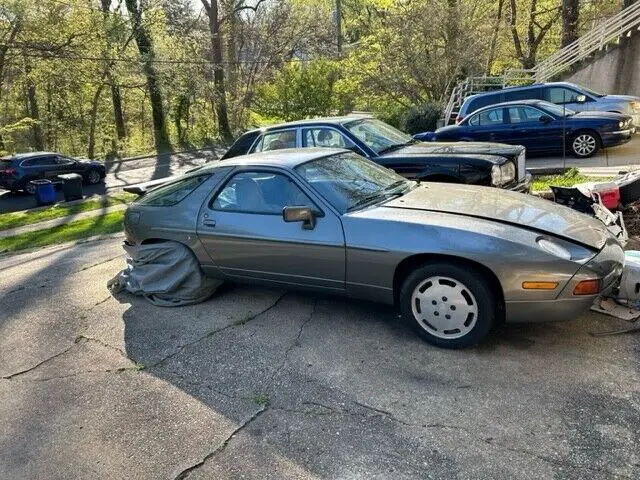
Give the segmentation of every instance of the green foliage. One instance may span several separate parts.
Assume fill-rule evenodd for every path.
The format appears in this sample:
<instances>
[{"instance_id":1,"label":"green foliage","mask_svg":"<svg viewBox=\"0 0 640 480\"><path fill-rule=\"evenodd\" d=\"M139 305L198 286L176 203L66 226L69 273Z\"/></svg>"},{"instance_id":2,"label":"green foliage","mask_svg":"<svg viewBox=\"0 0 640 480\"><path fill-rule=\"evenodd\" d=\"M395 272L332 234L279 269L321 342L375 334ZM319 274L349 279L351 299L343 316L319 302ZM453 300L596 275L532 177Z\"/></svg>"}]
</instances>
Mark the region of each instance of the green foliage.
<instances>
[{"instance_id":1,"label":"green foliage","mask_svg":"<svg viewBox=\"0 0 640 480\"><path fill-rule=\"evenodd\" d=\"M401 129L410 134L414 134L429 131L434 131L437 127L437 123L443 114L443 110L439 105L432 103L425 103L420 105L413 107L406 111L402 119Z\"/></svg>"},{"instance_id":2,"label":"green foliage","mask_svg":"<svg viewBox=\"0 0 640 480\"><path fill-rule=\"evenodd\" d=\"M256 110L261 114L276 117L286 121L330 114L335 106L334 99L334 86L337 79L338 71L335 63L322 59L318 59L307 63L299 62L288 63L277 73L271 81L262 85L258 89L258 96Z\"/></svg>"},{"instance_id":3,"label":"green foliage","mask_svg":"<svg viewBox=\"0 0 640 480\"><path fill-rule=\"evenodd\" d=\"M581 174L577 168L571 168L561 175L554 175L534 177L531 187L533 191L545 191L550 189L550 186L555 186L570 187L576 184L590 182L604 182L610 180L612 177L591 177Z\"/></svg>"}]
</instances>

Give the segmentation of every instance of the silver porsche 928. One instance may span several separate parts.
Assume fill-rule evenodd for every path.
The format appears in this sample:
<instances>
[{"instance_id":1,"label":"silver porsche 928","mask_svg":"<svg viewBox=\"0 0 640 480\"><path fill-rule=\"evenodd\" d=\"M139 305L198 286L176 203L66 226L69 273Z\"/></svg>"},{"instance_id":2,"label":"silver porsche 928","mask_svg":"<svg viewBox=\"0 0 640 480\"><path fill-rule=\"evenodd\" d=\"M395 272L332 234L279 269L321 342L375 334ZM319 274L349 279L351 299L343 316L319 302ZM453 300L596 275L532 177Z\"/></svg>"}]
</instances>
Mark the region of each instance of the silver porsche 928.
<instances>
[{"instance_id":1,"label":"silver porsche 928","mask_svg":"<svg viewBox=\"0 0 640 480\"><path fill-rule=\"evenodd\" d=\"M131 205L125 215L126 240L132 244L166 240L180 241L191 249L206 274L217 279L250 282L335 293L397 305L404 319L428 342L443 347L463 347L481 341L496 322L536 322L574 319L590 306L594 297L612 288L620 276L624 257L621 246L600 221L565 207L532 196L484 187L410 181L350 151L324 148L282 150L240 157L201 168L147 193Z\"/></svg>"}]
</instances>

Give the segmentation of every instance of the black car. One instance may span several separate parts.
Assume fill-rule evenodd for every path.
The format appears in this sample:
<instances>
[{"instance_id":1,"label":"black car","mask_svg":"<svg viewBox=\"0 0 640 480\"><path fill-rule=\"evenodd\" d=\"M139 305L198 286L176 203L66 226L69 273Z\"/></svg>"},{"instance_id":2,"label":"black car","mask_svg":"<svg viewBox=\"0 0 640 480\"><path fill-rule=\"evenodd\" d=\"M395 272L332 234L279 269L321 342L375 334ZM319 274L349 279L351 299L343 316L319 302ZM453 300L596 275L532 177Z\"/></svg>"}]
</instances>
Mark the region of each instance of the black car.
<instances>
[{"instance_id":1,"label":"black car","mask_svg":"<svg viewBox=\"0 0 640 480\"><path fill-rule=\"evenodd\" d=\"M452 143L422 142L377 119L366 116L349 116L298 121L249 131L242 135L223 156L222 160L246 154L286 148L307 147L337 147L349 149L408 178L430 181L464 183L491 186L519 191L528 191L531 177L525 170L525 151L524 147L492 143Z\"/></svg>"},{"instance_id":2,"label":"black car","mask_svg":"<svg viewBox=\"0 0 640 480\"><path fill-rule=\"evenodd\" d=\"M98 162L76 160L58 153L44 152L33 152L7 156L0 159L0 187L13 191L23 190L28 193L34 193L34 187L31 183L32 180L41 179L49 179L56 182L58 175L72 173L82 174L85 184L97 184L105 178L106 172L104 165Z\"/></svg>"},{"instance_id":3,"label":"black car","mask_svg":"<svg viewBox=\"0 0 640 480\"><path fill-rule=\"evenodd\" d=\"M446 126L435 131L435 140L464 141L495 141L523 145L530 153L562 152L563 148L578 158L585 158L595 155L599 149L616 146L630 141L634 132L631 116L617 113L589 111L577 113L572 110L542 100L524 100L502 103L477 110L456 125Z\"/></svg>"}]
</instances>

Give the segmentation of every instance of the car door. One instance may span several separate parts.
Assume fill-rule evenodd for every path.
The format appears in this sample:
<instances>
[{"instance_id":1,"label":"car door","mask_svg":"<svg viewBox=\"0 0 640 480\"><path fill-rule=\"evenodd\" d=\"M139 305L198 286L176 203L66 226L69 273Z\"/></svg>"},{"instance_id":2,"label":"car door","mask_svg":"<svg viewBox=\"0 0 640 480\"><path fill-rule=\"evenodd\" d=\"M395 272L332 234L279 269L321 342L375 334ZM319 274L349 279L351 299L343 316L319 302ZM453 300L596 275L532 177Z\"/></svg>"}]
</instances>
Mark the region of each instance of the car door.
<instances>
[{"instance_id":1,"label":"car door","mask_svg":"<svg viewBox=\"0 0 640 480\"><path fill-rule=\"evenodd\" d=\"M504 111L503 107L498 107L481 111L471 117L468 122L464 133L460 134L461 138L467 140L498 142L503 141L508 135L508 126L505 122Z\"/></svg>"},{"instance_id":2,"label":"car door","mask_svg":"<svg viewBox=\"0 0 640 480\"><path fill-rule=\"evenodd\" d=\"M561 149L562 145L563 126L561 121L540 109L529 106L514 106L507 109L508 117L513 140L508 143L517 143L526 147L528 151L533 152L551 151Z\"/></svg>"},{"instance_id":3,"label":"car door","mask_svg":"<svg viewBox=\"0 0 640 480\"><path fill-rule=\"evenodd\" d=\"M80 164L74 160L63 156L57 155L56 160L58 174L74 173L78 173L80 174L84 173L84 170Z\"/></svg>"},{"instance_id":4,"label":"car door","mask_svg":"<svg viewBox=\"0 0 640 480\"><path fill-rule=\"evenodd\" d=\"M58 174L56 158L52 155L48 155L26 160L28 161L23 162L23 166L26 166L27 174L29 177L36 178L43 178L51 180L56 180Z\"/></svg>"},{"instance_id":5,"label":"car door","mask_svg":"<svg viewBox=\"0 0 640 480\"><path fill-rule=\"evenodd\" d=\"M319 288L327 290L343 290L345 283L345 243L341 222L338 216L316 199L312 200L313 194L305 190L284 170L254 167L236 170L203 207L199 215L198 234L206 250L223 273L229 277L275 284L285 284ZM282 211L285 206L309 206L317 212L317 220L314 229L304 229L301 223L288 223L283 220Z\"/></svg>"}]
</instances>

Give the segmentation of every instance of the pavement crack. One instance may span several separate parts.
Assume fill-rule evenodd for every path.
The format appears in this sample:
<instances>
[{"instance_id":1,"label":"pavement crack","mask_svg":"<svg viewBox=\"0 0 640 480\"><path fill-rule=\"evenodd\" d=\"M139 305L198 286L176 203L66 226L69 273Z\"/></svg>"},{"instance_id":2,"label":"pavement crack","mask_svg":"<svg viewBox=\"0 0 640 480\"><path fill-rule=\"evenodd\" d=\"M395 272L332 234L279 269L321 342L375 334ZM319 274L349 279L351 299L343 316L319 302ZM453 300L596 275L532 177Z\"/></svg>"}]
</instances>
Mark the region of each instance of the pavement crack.
<instances>
[{"instance_id":1,"label":"pavement crack","mask_svg":"<svg viewBox=\"0 0 640 480\"><path fill-rule=\"evenodd\" d=\"M286 296L287 292L284 292L269 306L253 315L220 328L209 332L202 336L190 342L178 346L174 352L159 360L150 366L155 367L178 355L186 349L212 336L232 328L246 324L254 320L260 316L277 307L281 300Z\"/></svg>"},{"instance_id":2,"label":"pavement crack","mask_svg":"<svg viewBox=\"0 0 640 480\"><path fill-rule=\"evenodd\" d=\"M288 362L290 353L295 347L300 345L300 340L302 336L304 330L306 326L310 323L314 316L316 312L317 306L317 300L315 300L312 307L311 311L307 319L301 323L296 336L294 340L291 344L286 350L283 359L281 363L271 376L270 381L272 382L274 378L278 375Z\"/></svg>"},{"instance_id":3,"label":"pavement crack","mask_svg":"<svg viewBox=\"0 0 640 480\"><path fill-rule=\"evenodd\" d=\"M176 476L174 480L182 480L186 478L195 470L203 466L208 461L224 450L228 445L235 435L239 433L255 420L268 409L265 405L237 427L223 442L220 446L208 454L199 462L183 470Z\"/></svg>"},{"instance_id":4,"label":"pavement crack","mask_svg":"<svg viewBox=\"0 0 640 480\"><path fill-rule=\"evenodd\" d=\"M119 348L109 344L99 339L93 337L89 337L84 335L81 335L75 338L75 343L79 343L85 341L92 342L96 343L101 346L109 349L114 350L127 359L131 360L123 350ZM102 303L107 300L104 300L98 303Z\"/></svg>"},{"instance_id":5,"label":"pavement crack","mask_svg":"<svg viewBox=\"0 0 640 480\"><path fill-rule=\"evenodd\" d=\"M18 372L5 376L0 377L1 378L6 380L10 380L30 372L36 369L50 361L59 357L65 354L75 347L75 342L74 344L63 350L45 359L33 366Z\"/></svg>"},{"instance_id":6,"label":"pavement crack","mask_svg":"<svg viewBox=\"0 0 640 480\"><path fill-rule=\"evenodd\" d=\"M363 403L353 400L354 404L366 409L372 411L389 418L392 420L402 424L406 426L417 426L419 425L414 425L398 418L392 413L388 411L367 405Z\"/></svg>"},{"instance_id":7,"label":"pavement crack","mask_svg":"<svg viewBox=\"0 0 640 480\"><path fill-rule=\"evenodd\" d=\"M104 264L110 262L123 256L123 254L119 254L119 255L112 257L94 264L86 266L72 272L73 274L88 270L93 268Z\"/></svg>"},{"instance_id":8,"label":"pavement crack","mask_svg":"<svg viewBox=\"0 0 640 480\"><path fill-rule=\"evenodd\" d=\"M578 470L586 470L592 472L610 475L616 478L633 479L634 477L612 472L606 469L595 468L583 465L577 465L569 461L546 456L526 450L510 447L497 443L493 443L491 439L482 439L483 442L496 448L524 455L530 456L551 464L563 467L569 467Z\"/></svg>"}]
</instances>

